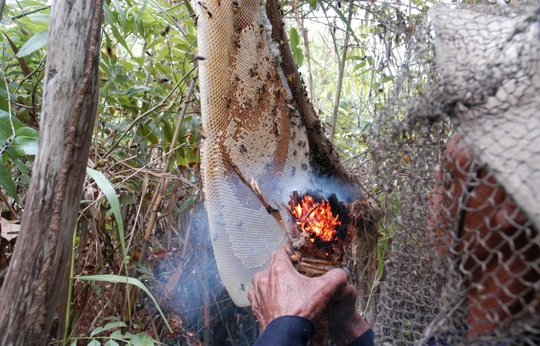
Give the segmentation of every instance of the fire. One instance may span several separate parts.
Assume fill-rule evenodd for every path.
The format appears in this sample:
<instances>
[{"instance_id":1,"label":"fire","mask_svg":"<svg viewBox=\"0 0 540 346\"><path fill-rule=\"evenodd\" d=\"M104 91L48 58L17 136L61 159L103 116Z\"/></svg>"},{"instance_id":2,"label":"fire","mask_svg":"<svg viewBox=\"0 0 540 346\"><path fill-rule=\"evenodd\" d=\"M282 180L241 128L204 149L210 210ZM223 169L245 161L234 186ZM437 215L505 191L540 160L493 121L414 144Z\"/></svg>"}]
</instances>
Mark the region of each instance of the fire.
<instances>
[{"instance_id":1,"label":"fire","mask_svg":"<svg viewBox=\"0 0 540 346\"><path fill-rule=\"evenodd\" d=\"M328 242L336 240L336 227L342 224L338 219L339 215L333 216L330 204L328 204L323 198L320 203L316 202L312 196L304 194L302 201L296 205L291 205L292 208L291 212L296 219L296 223L302 232L306 232L311 234L310 241L314 242L316 237L320 238L323 241Z\"/></svg>"}]
</instances>

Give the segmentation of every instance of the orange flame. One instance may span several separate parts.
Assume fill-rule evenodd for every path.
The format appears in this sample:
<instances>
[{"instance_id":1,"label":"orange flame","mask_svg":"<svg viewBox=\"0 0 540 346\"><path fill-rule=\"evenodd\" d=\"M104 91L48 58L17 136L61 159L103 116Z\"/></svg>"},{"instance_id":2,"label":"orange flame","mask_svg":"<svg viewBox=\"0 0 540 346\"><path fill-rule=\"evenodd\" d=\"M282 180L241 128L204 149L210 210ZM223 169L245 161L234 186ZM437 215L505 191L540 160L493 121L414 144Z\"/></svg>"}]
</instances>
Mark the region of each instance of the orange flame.
<instances>
[{"instance_id":1,"label":"orange flame","mask_svg":"<svg viewBox=\"0 0 540 346\"><path fill-rule=\"evenodd\" d=\"M308 232L326 242L334 241L336 238L336 227L342 224L338 219L339 215L333 216L330 204L327 203L323 198L320 204L314 201L313 197L306 194L304 194L303 199L300 203L292 207L292 215L296 218L296 222L302 232ZM315 238L311 237L311 242L315 242Z\"/></svg>"}]
</instances>

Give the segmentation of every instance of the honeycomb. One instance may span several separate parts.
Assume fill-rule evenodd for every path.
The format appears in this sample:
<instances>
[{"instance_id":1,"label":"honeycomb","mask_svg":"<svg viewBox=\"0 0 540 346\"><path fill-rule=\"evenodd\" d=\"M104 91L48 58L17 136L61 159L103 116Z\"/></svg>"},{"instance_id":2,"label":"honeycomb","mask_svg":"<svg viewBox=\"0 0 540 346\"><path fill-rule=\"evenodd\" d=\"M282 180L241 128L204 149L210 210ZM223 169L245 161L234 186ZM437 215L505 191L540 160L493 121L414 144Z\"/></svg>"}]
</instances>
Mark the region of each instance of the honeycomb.
<instances>
[{"instance_id":1,"label":"honeycomb","mask_svg":"<svg viewBox=\"0 0 540 346\"><path fill-rule=\"evenodd\" d=\"M284 243L283 233L274 217L270 215L248 186L243 183L233 167L237 167L246 180L255 180L259 184L263 197L284 216L285 206L292 191L301 189L309 183L312 175L309 163L309 150L307 134L280 63L279 44L271 38L271 26L266 13L264 1L212 0L198 3L198 42L200 61L199 70L202 124L206 137L202 145L201 161L205 203L208 213L211 238L218 269L224 285L236 306L248 306L247 292L252 288L251 278L254 273L263 269L273 251Z\"/></svg>"}]
</instances>

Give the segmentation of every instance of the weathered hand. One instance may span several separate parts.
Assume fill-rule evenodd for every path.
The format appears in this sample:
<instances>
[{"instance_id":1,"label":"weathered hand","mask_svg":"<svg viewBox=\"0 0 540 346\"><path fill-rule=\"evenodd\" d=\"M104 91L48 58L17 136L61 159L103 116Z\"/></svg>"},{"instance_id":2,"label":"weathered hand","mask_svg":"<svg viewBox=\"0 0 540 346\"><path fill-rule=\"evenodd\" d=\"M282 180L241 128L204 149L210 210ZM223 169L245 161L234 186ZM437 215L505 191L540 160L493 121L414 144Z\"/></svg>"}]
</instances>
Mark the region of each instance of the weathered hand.
<instances>
[{"instance_id":1,"label":"weathered hand","mask_svg":"<svg viewBox=\"0 0 540 346\"><path fill-rule=\"evenodd\" d=\"M335 292L347 286L347 273L340 269L333 269L322 276L315 278L309 278L297 272L294 268L285 250L281 249L274 253L267 269L257 273L253 277L254 289L247 294L252 306L252 310L264 330L273 319L283 316L300 316L312 320L324 310L330 300L334 296ZM354 301L352 307L354 308Z\"/></svg>"}]
</instances>

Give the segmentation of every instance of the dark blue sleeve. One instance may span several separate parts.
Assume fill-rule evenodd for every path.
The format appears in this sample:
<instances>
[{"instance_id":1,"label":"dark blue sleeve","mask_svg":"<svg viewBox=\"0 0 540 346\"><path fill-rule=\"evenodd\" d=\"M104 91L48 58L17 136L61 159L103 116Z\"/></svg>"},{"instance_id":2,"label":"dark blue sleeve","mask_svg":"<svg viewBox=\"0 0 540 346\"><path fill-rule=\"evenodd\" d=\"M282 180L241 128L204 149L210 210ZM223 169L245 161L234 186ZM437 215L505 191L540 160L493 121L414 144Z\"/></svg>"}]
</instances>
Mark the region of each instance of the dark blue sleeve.
<instances>
[{"instance_id":1,"label":"dark blue sleeve","mask_svg":"<svg viewBox=\"0 0 540 346\"><path fill-rule=\"evenodd\" d=\"M349 346L374 346L374 333L372 329L370 329L367 331L351 343Z\"/></svg>"},{"instance_id":2,"label":"dark blue sleeve","mask_svg":"<svg viewBox=\"0 0 540 346\"><path fill-rule=\"evenodd\" d=\"M255 346L279 346L283 345L290 346L304 346L308 343L315 331L315 328L312 322L308 319L297 316L284 316L275 319L269 324L254 345Z\"/></svg>"}]
</instances>

